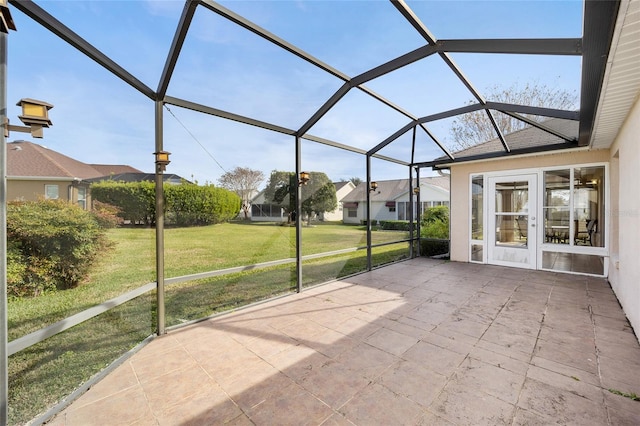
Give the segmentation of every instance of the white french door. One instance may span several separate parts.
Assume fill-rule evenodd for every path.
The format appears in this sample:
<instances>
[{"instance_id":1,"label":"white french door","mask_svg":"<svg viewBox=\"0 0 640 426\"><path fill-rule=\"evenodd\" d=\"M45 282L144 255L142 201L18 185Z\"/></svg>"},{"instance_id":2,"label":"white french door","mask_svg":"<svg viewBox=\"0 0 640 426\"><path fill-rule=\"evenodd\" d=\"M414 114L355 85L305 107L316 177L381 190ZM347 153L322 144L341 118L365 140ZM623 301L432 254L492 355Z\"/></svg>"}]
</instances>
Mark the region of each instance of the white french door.
<instances>
[{"instance_id":1,"label":"white french door","mask_svg":"<svg viewBox=\"0 0 640 426\"><path fill-rule=\"evenodd\" d=\"M488 263L497 265L536 269L537 235L536 221L537 209L537 174L532 174L515 175L488 177Z\"/></svg>"}]
</instances>

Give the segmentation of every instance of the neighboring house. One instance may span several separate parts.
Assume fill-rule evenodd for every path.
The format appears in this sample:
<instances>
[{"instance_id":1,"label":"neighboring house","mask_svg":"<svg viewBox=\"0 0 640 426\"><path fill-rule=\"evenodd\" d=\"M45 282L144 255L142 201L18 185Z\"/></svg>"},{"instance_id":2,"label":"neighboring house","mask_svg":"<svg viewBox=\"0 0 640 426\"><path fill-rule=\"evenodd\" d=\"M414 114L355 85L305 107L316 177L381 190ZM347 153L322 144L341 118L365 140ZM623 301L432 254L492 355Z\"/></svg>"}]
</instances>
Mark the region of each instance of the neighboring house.
<instances>
[{"instance_id":1,"label":"neighboring house","mask_svg":"<svg viewBox=\"0 0 640 426\"><path fill-rule=\"evenodd\" d=\"M16 141L7 144L7 201L17 200L34 201L42 198L66 200L75 203L88 210L91 206L90 185L95 182L106 180L129 182L154 181L156 175L146 173L127 165L89 164L84 163L35 143L24 141ZM163 181L172 184L179 184L187 181L175 174L163 174Z\"/></svg>"},{"instance_id":2,"label":"neighboring house","mask_svg":"<svg viewBox=\"0 0 640 426\"><path fill-rule=\"evenodd\" d=\"M34 201L42 198L49 199L61 199L76 203L85 209L90 209L91 201L89 188L90 183L86 180L104 175L104 168L120 171L124 170L141 172L129 166L117 165L92 165L81 162L40 145L26 141L16 141L7 144L7 201L19 200Z\"/></svg>"},{"instance_id":3,"label":"neighboring house","mask_svg":"<svg viewBox=\"0 0 640 426\"><path fill-rule=\"evenodd\" d=\"M267 222L269 221L282 222L289 220L288 214L280 206L271 204L265 199L264 191L260 191L252 200L251 213L251 220ZM343 214L343 210L342 201L355 187L351 181L345 182L334 182L336 189L336 196L338 204L337 208L331 212L325 212L317 219L323 221L337 221L342 220Z\"/></svg>"},{"instance_id":4,"label":"neighboring house","mask_svg":"<svg viewBox=\"0 0 640 426\"><path fill-rule=\"evenodd\" d=\"M285 222L288 220L288 216L282 207L270 203L265 197L264 190L258 193L252 200L251 207L251 221L262 222Z\"/></svg>"},{"instance_id":5,"label":"neighboring house","mask_svg":"<svg viewBox=\"0 0 640 426\"><path fill-rule=\"evenodd\" d=\"M339 221L343 220L343 199L350 193L355 189L355 185L350 181L344 182L334 182L335 188L336 188L337 208L330 212L325 212L321 215L319 219L323 221Z\"/></svg>"},{"instance_id":6,"label":"neighboring house","mask_svg":"<svg viewBox=\"0 0 640 426\"><path fill-rule=\"evenodd\" d=\"M378 187L370 193L371 203L371 221L392 220L408 220L410 211L409 192L409 179L398 179L397 180L377 181ZM420 196L421 212L424 212L427 208L440 205L449 205L449 176L420 178ZM342 199L343 205L343 223L359 224L366 219L367 196L368 188L366 182L361 182L357 187Z\"/></svg>"}]
</instances>

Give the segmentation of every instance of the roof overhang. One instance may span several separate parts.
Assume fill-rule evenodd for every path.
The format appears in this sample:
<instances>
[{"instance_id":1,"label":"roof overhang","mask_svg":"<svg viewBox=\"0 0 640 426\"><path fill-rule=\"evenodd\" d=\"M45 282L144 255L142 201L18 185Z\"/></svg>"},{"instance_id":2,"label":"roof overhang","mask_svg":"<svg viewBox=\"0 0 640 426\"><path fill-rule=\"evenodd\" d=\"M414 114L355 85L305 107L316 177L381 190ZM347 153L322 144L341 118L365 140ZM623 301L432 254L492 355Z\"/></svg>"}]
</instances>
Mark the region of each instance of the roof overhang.
<instances>
[{"instance_id":1,"label":"roof overhang","mask_svg":"<svg viewBox=\"0 0 640 426\"><path fill-rule=\"evenodd\" d=\"M589 146L595 149L605 149L611 146L631 109L640 96L640 30L640 0L622 0L620 5L612 38L611 47L608 54L601 92L597 106Z\"/></svg>"}]
</instances>

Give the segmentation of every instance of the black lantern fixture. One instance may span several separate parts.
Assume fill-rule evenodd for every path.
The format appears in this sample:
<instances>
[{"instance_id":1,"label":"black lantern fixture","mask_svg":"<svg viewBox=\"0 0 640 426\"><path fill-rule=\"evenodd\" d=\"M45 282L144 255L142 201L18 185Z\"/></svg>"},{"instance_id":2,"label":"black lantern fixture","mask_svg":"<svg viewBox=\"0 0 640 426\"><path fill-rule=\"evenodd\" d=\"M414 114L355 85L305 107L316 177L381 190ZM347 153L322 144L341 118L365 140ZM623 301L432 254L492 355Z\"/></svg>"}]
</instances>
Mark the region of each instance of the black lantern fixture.
<instances>
[{"instance_id":1,"label":"black lantern fixture","mask_svg":"<svg viewBox=\"0 0 640 426\"><path fill-rule=\"evenodd\" d=\"M372 192L376 191L376 190L378 187L378 183L376 181L372 181L370 184L370 188L369 191Z\"/></svg>"},{"instance_id":2,"label":"black lantern fixture","mask_svg":"<svg viewBox=\"0 0 640 426\"><path fill-rule=\"evenodd\" d=\"M299 177L298 186L308 185L307 184L310 179L310 175L308 172L304 172L304 171L299 173Z\"/></svg>"}]
</instances>

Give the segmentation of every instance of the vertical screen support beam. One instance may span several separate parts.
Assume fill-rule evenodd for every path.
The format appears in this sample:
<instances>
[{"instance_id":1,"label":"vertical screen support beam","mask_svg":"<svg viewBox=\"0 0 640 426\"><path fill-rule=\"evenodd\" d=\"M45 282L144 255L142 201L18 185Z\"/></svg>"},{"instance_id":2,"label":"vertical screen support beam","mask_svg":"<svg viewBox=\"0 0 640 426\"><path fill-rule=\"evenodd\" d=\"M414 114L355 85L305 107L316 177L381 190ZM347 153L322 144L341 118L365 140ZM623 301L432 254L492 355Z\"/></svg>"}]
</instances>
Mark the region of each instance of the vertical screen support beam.
<instances>
[{"instance_id":1,"label":"vertical screen support beam","mask_svg":"<svg viewBox=\"0 0 640 426\"><path fill-rule=\"evenodd\" d=\"M370 189L371 185L371 158L370 154L366 154L366 185L365 189L366 193L366 219L367 229L366 233L367 243L367 271L372 271L372 256L371 213L371 193Z\"/></svg>"},{"instance_id":2,"label":"vertical screen support beam","mask_svg":"<svg viewBox=\"0 0 640 426\"><path fill-rule=\"evenodd\" d=\"M165 327L164 270L164 202L163 179L163 166L155 163L155 180L156 230L156 276L157 320L157 333L159 336L166 333ZM163 151L163 105L162 101L155 101L155 148L157 153Z\"/></svg>"},{"instance_id":3,"label":"vertical screen support beam","mask_svg":"<svg viewBox=\"0 0 640 426\"><path fill-rule=\"evenodd\" d=\"M7 264L6 260L7 246L7 225L6 172L6 141L4 129L0 129L0 245L0 342L0 424L8 424L8 352L7 347L8 343L7 310ZM7 111L7 83L7 53L8 35L0 31L0 123L6 123Z\"/></svg>"},{"instance_id":4,"label":"vertical screen support beam","mask_svg":"<svg viewBox=\"0 0 640 426\"><path fill-rule=\"evenodd\" d=\"M409 183L408 187L409 207L409 212L408 216L409 224L409 238L410 242L409 251L409 257L412 258L414 257L414 251L413 247L414 241L414 209L413 176L413 168L409 165Z\"/></svg>"},{"instance_id":5,"label":"vertical screen support beam","mask_svg":"<svg viewBox=\"0 0 640 426\"><path fill-rule=\"evenodd\" d=\"M301 199L302 195L302 188L298 183L301 170L301 138L296 135L295 138L295 176L293 180L295 183L295 214L296 220L295 224L296 230L295 236L296 256L296 290L299 294L302 290L302 219L301 215L302 205Z\"/></svg>"},{"instance_id":6,"label":"vertical screen support beam","mask_svg":"<svg viewBox=\"0 0 640 426\"><path fill-rule=\"evenodd\" d=\"M417 243L417 256L420 257L421 255L421 246L420 242L421 236L421 215L422 211L421 200L421 192L419 191L416 197L416 221L417 239L416 237ZM416 178L418 189L420 186L420 168L416 166Z\"/></svg>"}]
</instances>

